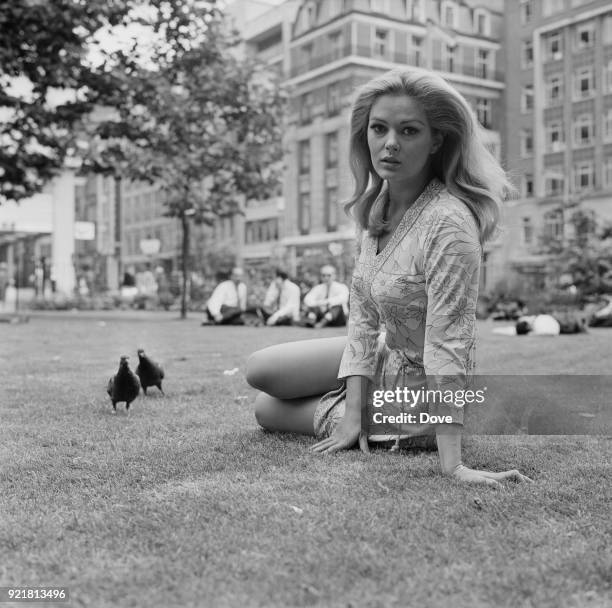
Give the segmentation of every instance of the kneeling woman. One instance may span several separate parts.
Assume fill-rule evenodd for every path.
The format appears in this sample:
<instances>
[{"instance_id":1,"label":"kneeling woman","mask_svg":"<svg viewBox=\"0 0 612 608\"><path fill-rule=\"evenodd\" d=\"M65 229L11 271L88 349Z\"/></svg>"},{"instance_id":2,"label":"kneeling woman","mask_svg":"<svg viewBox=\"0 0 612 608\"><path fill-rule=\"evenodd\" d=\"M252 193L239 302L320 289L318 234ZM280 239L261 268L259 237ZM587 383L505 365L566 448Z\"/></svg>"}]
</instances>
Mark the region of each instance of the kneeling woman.
<instances>
[{"instance_id":1,"label":"kneeling woman","mask_svg":"<svg viewBox=\"0 0 612 608\"><path fill-rule=\"evenodd\" d=\"M311 449L328 454L358 444L367 452L368 442L389 438L370 427L366 412L369 390L416 388L426 382L431 389L462 388L474 369L475 317L482 244L495 230L501 202L511 187L501 167L484 146L475 116L462 96L436 73L411 68L390 71L360 88L351 116L350 165L355 181L355 193L346 206L358 225L357 258L352 281L348 338L309 340L269 347L251 355L246 379L262 392L257 396L255 416L260 424L268 430L314 434L319 441ZM419 423L402 425L402 437L435 438L443 471L465 481L498 485L500 480L531 481L516 470L495 473L470 469L461 462L462 407L452 405L430 409L430 415L444 414L445 422L434 426Z\"/></svg>"}]
</instances>

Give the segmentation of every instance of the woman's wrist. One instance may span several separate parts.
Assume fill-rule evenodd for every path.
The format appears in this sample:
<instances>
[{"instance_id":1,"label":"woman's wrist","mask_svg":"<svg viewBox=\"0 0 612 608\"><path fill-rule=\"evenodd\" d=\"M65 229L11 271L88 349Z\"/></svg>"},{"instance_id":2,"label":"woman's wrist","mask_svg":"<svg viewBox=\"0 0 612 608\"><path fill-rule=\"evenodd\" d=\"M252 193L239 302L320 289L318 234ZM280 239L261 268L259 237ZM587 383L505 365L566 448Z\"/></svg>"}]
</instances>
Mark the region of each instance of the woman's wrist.
<instances>
[{"instance_id":1,"label":"woman's wrist","mask_svg":"<svg viewBox=\"0 0 612 608\"><path fill-rule=\"evenodd\" d=\"M439 425L436 431L436 437L441 468L444 474L453 475L460 471L463 466L461 456L461 440L462 426L454 424Z\"/></svg>"}]
</instances>

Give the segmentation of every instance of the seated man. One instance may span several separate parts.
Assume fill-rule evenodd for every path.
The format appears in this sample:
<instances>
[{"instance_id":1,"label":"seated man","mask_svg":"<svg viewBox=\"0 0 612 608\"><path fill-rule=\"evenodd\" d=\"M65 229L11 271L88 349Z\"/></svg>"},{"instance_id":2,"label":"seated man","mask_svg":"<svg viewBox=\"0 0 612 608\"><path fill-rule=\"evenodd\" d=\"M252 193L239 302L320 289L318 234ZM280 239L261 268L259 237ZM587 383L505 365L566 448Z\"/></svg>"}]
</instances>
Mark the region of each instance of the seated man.
<instances>
[{"instance_id":1,"label":"seated man","mask_svg":"<svg viewBox=\"0 0 612 608\"><path fill-rule=\"evenodd\" d=\"M225 273L218 273L217 276L221 281L214 290L207 303L207 307L206 311L207 317L201 325L217 324L224 325L243 325L244 321L241 314L246 310L247 294L247 289L245 284L242 280L243 276L243 270L237 267L232 270L230 277Z\"/></svg>"},{"instance_id":2,"label":"seated man","mask_svg":"<svg viewBox=\"0 0 612 608\"><path fill-rule=\"evenodd\" d=\"M299 320L300 314L300 287L288 279L288 274L280 269L275 270L275 278L268 289L264 301L264 305L260 310L262 315L268 326L279 325L290 325Z\"/></svg>"},{"instance_id":3,"label":"seated man","mask_svg":"<svg viewBox=\"0 0 612 608\"><path fill-rule=\"evenodd\" d=\"M335 280L336 271L332 265L326 265L321 268L320 275L322 282L311 289L304 299L306 314L303 324L309 327L344 326L348 315L349 290L347 286Z\"/></svg>"}]
</instances>

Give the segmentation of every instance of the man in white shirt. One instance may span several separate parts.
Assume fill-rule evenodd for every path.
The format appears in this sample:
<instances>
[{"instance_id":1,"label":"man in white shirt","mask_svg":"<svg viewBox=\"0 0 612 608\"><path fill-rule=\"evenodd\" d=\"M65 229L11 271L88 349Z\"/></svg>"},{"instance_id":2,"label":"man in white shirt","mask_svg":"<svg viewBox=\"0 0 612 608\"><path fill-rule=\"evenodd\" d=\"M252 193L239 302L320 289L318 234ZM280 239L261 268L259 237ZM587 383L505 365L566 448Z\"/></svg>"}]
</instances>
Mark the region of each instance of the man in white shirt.
<instances>
[{"instance_id":1,"label":"man in white shirt","mask_svg":"<svg viewBox=\"0 0 612 608\"><path fill-rule=\"evenodd\" d=\"M306 310L306 318L302 321L306 327L344 326L348 315L349 290L347 286L335 280L336 274L335 268L330 265L325 265L320 269L321 283L311 289L304 299L304 303Z\"/></svg>"},{"instance_id":2,"label":"man in white shirt","mask_svg":"<svg viewBox=\"0 0 612 608\"><path fill-rule=\"evenodd\" d=\"M299 286L290 280L287 273L278 268L275 273L275 278L268 289L264 300L264 304L261 310L262 315L268 326L279 325L290 325L300 320L300 290Z\"/></svg>"},{"instance_id":3,"label":"man in white shirt","mask_svg":"<svg viewBox=\"0 0 612 608\"><path fill-rule=\"evenodd\" d=\"M202 324L243 325L244 321L241 314L246 310L247 302L247 289L245 283L242 281L244 272L241 268L237 267L233 269L229 278L225 275L225 279L220 282L213 292L207 303L207 317Z\"/></svg>"}]
</instances>

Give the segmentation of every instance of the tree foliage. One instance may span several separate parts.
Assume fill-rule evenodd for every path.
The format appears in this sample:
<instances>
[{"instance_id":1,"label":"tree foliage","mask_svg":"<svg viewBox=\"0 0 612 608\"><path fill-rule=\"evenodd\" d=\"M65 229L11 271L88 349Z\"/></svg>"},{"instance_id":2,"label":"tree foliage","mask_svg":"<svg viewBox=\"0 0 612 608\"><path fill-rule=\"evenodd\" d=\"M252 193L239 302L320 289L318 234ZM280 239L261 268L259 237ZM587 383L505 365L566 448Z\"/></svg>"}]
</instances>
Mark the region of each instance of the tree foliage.
<instances>
[{"instance_id":1,"label":"tree foliage","mask_svg":"<svg viewBox=\"0 0 612 608\"><path fill-rule=\"evenodd\" d=\"M40 191L46 182L57 173L64 163L67 156L76 155L72 125L90 112L100 93L106 85L98 70L87 61L86 57L93 35L102 28L115 26L125 21L130 3L126 0L54 0L50 2L42 0L0 0L0 167L0 198L19 200Z\"/></svg>"},{"instance_id":2,"label":"tree foliage","mask_svg":"<svg viewBox=\"0 0 612 608\"><path fill-rule=\"evenodd\" d=\"M542 240L543 251L549 255L549 267L553 280L558 283L563 282L574 285L581 295L612 293L612 227L603 223L595 214L582 210L577 210L572 213L568 221L569 235L563 238L550 238Z\"/></svg>"},{"instance_id":3,"label":"tree foliage","mask_svg":"<svg viewBox=\"0 0 612 608\"><path fill-rule=\"evenodd\" d=\"M230 216L241 211L242 201L252 198L267 198L279 190L282 153L281 141L285 98L275 79L260 65L241 54L240 42L236 34L230 30L221 11L214 4L192 0L150 0L148 11L140 13L139 22L151 35L151 44L145 47L136 43L129 52L119 51L109 56L107 73L108 93L102 101L115 112L97 124L89 139L91 143L85 166L132 180L145 180L157 183L165 193L166 215L179 218L182 226L183 296L181 312L185 317L191 222L211 225L219 217Z\"/></svg>"},{"instance_id":4,"label":"tree foliage","mask_svg":"<svg viewBox=\"0 0 612 608\"><path fill-rule=\"evenodd\" d=\"M163 1L151 2L154 9L139 20L155 33L154 44L141 52L135 47L132 53L117 52L110 59L109 85L105 103L116 110L115 116L97 125L89 163L95 170L121 174L133 180L156 181L165 191L168 216L182 217L186 212L195 222L212 224L219 215L230 215L238 210L242 198L267 198L278 186L282 151L280 147L284 98L279 88L258 64L239 56L238 39L228 28L221 12L212 5L185 0Z\"/></svg>"}]
</instances>

